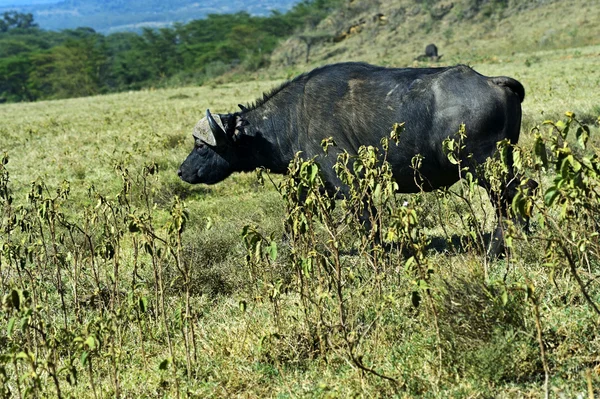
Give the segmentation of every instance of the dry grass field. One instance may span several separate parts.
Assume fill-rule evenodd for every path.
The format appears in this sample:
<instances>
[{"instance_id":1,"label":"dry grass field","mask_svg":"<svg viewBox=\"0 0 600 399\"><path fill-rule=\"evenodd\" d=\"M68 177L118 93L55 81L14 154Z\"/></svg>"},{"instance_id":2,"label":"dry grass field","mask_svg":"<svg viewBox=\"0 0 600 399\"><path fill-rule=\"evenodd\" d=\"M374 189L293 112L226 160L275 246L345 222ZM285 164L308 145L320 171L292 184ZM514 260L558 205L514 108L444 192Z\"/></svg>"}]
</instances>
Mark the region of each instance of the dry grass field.
<instances>
[{"instance_id":1,"label":"dry grass field","mask_svg":"<svg viewBox=\"0 0 600 399\"><path fill-rule=\"evenodd\" d=\"M469 63L482 74L513 76L526 86L521 146L524 173L541 181L540 192L532 198L532 235L515 230L509 257L489 261L477 245L493 224L493 213L484 192L460 184L446 192L389 198L390 203L407 201L416 218L409 227L415 235L397 239L398 246L412 247L412 255L397 249L377 256L343 226L344 204L331 213L336 237L326 238L325 222L313 222L305 238L282 239L287 203L275 187L286 182L279 176L261 186L254 173L234 175L215 186L190 186L180 181L175 171L192 147L191 129L208 107L214 112L234 111L239 103L250 102L283 80L251 79L196 87L140 91L86 98L0 106L0 149L7 163L0 167L2 218L0 225L0 397L311 397L540 398L546 391L553 398L600 398L600 315L593 306L600 307L600 241L598 237L598 164L600 101L600 43L587 40L578 47L556 32L557 46L540 50L517 41L518 52L511 51L511 37L486 58L457 52L444 61ZM566 123L573 127L567 140L572 158L566 165L551 144ZM577 122L564 115L569 112L590 131L587 148L578 147ZM550 161L546 168L539 165L536 134L545 140ZM364 56L368 61L392 64L390 54ZM398 209L384 221L393 227L407 211ZM338 274L327 274L328 261L340 266ZM560 186L559 200L550 200L552 188ZM502 24L491 35L512 31ZM546 12L563 11L558 2ZM482 47L485 35L470 44ZM526 25L526 21L514 20L510 26ZM562 121L553 129L545 121ZM523 26L523 38L534 27ZM382 51L383 43L366 50ZM284 76L290 69L283 69L273 76Z\"/></svg>"}]
</instances>

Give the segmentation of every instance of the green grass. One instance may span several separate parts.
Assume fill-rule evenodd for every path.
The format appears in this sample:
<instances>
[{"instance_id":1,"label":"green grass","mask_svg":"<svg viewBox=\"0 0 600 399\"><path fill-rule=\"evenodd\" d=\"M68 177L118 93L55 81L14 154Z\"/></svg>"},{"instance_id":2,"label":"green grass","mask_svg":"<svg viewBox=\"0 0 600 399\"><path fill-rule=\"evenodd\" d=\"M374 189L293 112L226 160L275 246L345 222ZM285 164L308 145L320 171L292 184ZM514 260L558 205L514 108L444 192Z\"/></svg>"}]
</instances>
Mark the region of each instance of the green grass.
<instances>
[{"instance_id":1,"label":"green grass","mask_svg":"<svg viewBox=\"0 0 600 399\"><path fill-rule=\"evenodd\" d=\"M364 257L354 255L356 236L344 236L343 264L359 276L345 290L350 324L362 338L355 348L366 366L397 380L397 385L360 370L350 359L338 331L331 329L324 353L317 351L311 329L297 292L282 293L277 300L268 299L274 283L294 279L293 254L288 242L281 240L285 204L272 185L259 186L253 174L237 174L215 186L191 186L180 182L175 171L192 147L191 129L207 108L221 113L234 110L238 103L251 101L281 81L261 80L200 87L136 92L61 101L0 105L0 149L9 155L10 188L17 204L26 205L32 181L44 181L50 198L65 180L70 182L70 195L56 208L70 220L88 227L98 245L118 238L111 226L122 232L115 258L96 256L101 290L96 284L87 246L79 235L72 244L66 231L55 252L47 235L45 242L32 242L2 233L1 242L33 248L34 253L21 271L4 250L0 269L2 296L14 289L27 290L35 299L34 316L22 315L8 305L10 296L4 296L0 330L0 355L32 351L37 362L1 357L0 380L6 396L19 397L15 372L21 373L20 396L57 396L46 361L55 362L59 367L71 365L77 370L78 384L69 384L65 370L58 375L63 397L93 397L92 380L98 397L115 397L115 369L122 397L175 397L178 383L181 396L204 397L431 397L540 397L543 391L543 374L532 304L521 290L510 291L505 304L491 282L528 283L536 288L550 372L551 395L572 397L588 395L588 382L600 396L600 337L597 319L566 269L550 270L543 241L516 241L513 258L485 264L485 256L472 249L456 253L429 249L425 258L434 272L429 283L438 312L439 338L424 295L420 307L413 306L414 276L404 271L405 256L391 254L383 276L375 274ZM484 74L514 76L526 86L522 145L529 149L534 141L530 130L548 119L561 118L566 110L574 112L592 126L592 150L597 153L600 69L596 67L599 45L568 49L520 52L499 59L464 60ZM190 216L183 234L180 260L190 268L189 298L196 350L187 349L181 314L185 312L185 289L174 258L150 256L141 248L146 236L128 231L128 214L152 213L156 235L171 238L164 224L173 219L170 212L175 195L183 199ZM438 219L444 219L450 235L465 235L459 215L466 212L466 204L451 196L446 204L431 194L401 197L420 207L421 221L428 238L445 239ZM241 230L250 223L279 244L276 262L258 262L254 271L248 265ZM16 328L9 337L8 326L12 317L29 319L59 344L56 351L33 330ZM114 166L121 163L132 175L131 206L121 208L116 198L124 182ZM589 252L592 263L583 273L594 301L600 303L597 254ZM480 223L490 229L493 213L484 194L473 199ZM326 321L336 320L335 300L324 294L320 316ZM149 194L143 197L142 167L155 162L160 172L147 178ZM90 190L91 186L124 214L112 220L109 211ZM160 310L155 269L164 279L164 313ZM76 346L76 338L97 337L96 348ZM91 352L92 376L81 360L84 352ZM57 269L61 274L66 305L61 305ZM159 366L170 357L167 340L172 340L173 357L164 370ZM324 239L313 243L318 252L327 245ZM141 298L148 300L145 312L138 312ZM192 355L189 376L186 371L186 353ZM550 175L541 173L544 189L549 185ZM544 235L535 218L536 238ZM75 286L78 290L80 309L76 313ZM152 198L151 211L145 207L145 197ZM27 374L33 363L37 368L37 375ZM317 224L316 238L326 234ZM54 264L54 253L65 258ZM438 351L441 347L443 364L439 364ZM120 267L113 277L116 258ZM85 215L99 215L95 222Z\"/></svg>"}]
</instances>

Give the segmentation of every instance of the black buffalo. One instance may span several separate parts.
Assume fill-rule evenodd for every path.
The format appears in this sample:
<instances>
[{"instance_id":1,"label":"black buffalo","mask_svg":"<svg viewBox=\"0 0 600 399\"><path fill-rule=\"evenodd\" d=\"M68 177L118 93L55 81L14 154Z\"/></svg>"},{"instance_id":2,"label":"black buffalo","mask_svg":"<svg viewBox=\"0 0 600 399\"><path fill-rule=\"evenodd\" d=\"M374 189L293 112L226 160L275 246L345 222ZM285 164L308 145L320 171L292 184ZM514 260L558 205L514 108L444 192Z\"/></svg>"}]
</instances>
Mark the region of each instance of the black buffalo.
<instances>
[{"instance_id":1,"label":"black buffalo","mask_svg":"<svg viewBox=\"0 0 600 399\"><path fill-rule=\"evenodd\" d=\"M306 159L318 156L327 191L332 195L345 196L347 190L336 175L332 167L336 161L335 151L326 156L321 146L321 140L332 137L337 145L336 150L355 154L361 145L380 147L381 138L389 135L394 123L405 122L399 145L389 145L388 159L400 192L408 193L450 186L461 178L457 166L450 162L442 147L443 140L455 136L462 123L466 128L464 159L474 169L497 151L497 142L506 139L513 144L518 142L521 119L521 104L525 94L523 86L510 77L486 77L463 65L435 68L387 68L360 63L340 63L317 68L282 85L249 107L240 106L241 111L213 116L209 111L194 129L195 147L177 172L185 182L212 184L222 181L235 171L251 171L259 167L268 168L271 172L284 174L295 154L300 151ZM521 179L513 178L502 188L502 202L491 198L500 213L505 215L507 206L515 195ZM418 185L410 162L416 154L422 155L421 179ZM480 176L480 184L489 189L485 180Z\"/></svg>"},{"instance_id":2,"label":"black buffalo","mask_svg":"<svg viewBox=\"0 0 600 399\"><path fill-rule=\"evenodd\" d=\"M434 44L429 44L428 46L427 44L425 51L425 55L429 57L438 57L438 50L436 45Z\"/></svg>"},{"instance_id":3,"label":"black buffalo","mask_svg":"<svg viewBox=\"0 0 600 399\"><path fill-rule=\"evenodd\" d=\"M438 49L436 45L434 44L430 44L426 46L425 50L425 54L420 55L415 58L415 60L420 61L431 61L436 62L440 60L442 56L443 55L438 55Z\"/></svg>"}]
</instances>

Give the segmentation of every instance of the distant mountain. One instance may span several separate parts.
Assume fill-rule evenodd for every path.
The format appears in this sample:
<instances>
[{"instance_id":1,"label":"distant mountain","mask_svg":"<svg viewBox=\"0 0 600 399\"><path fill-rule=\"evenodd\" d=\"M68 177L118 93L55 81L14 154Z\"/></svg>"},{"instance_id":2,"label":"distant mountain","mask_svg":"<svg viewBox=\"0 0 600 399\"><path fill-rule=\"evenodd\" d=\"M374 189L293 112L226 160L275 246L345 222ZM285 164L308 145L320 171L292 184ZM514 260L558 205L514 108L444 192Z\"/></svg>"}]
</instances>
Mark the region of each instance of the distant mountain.
<instances>
[{"instance_id":1,"label":"distant mountain","mask_svg":"<svg viewBox=\"0 0 600 399\"><path fill-rule=\"evenodd\" d=\"M175 22L187 22L194 19L200 19L209 14L234 13L241 11L245 11L253 15L267 15L274 10L284 12L290 9L298 0L229 0L225 2L221 0L66 0L58 2L51 0L0 0L0 13L11 10L33 14L35 20L41 28L52 30L71 29L79 27L90 27L102 33L108 33L127 30L132 31L139 30L143 27L157 27L168 26Z\"/></svg>"}]
</instances>

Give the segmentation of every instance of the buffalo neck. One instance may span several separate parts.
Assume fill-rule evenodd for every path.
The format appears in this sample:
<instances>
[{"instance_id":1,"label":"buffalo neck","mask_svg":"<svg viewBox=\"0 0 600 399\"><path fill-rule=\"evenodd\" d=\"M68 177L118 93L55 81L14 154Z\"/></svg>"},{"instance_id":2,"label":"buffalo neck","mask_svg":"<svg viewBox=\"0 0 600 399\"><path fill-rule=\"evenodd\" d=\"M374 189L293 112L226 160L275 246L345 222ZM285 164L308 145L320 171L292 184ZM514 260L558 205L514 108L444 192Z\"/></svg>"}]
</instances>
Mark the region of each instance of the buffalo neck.
<instances>
[{"instance_id":1,"label":"buffalo neck","mask_svg":"<svg viewBox=\"0 0 600 399\"><path fill-rule=\"evenodd\" d=\"M243 112L239 115L246 123L243 134L249 138L246 145L247 153L252 159L250 168L263 167L270 169L274 173L285 174L289 164L300 147L298 142L300 135L299 126L304 126L299 119L299 107L303 101L302 93L297 93L303 85L301 82L291 82L282 87L272 96L253 108Z\"/></svg>"}]
</instances>

